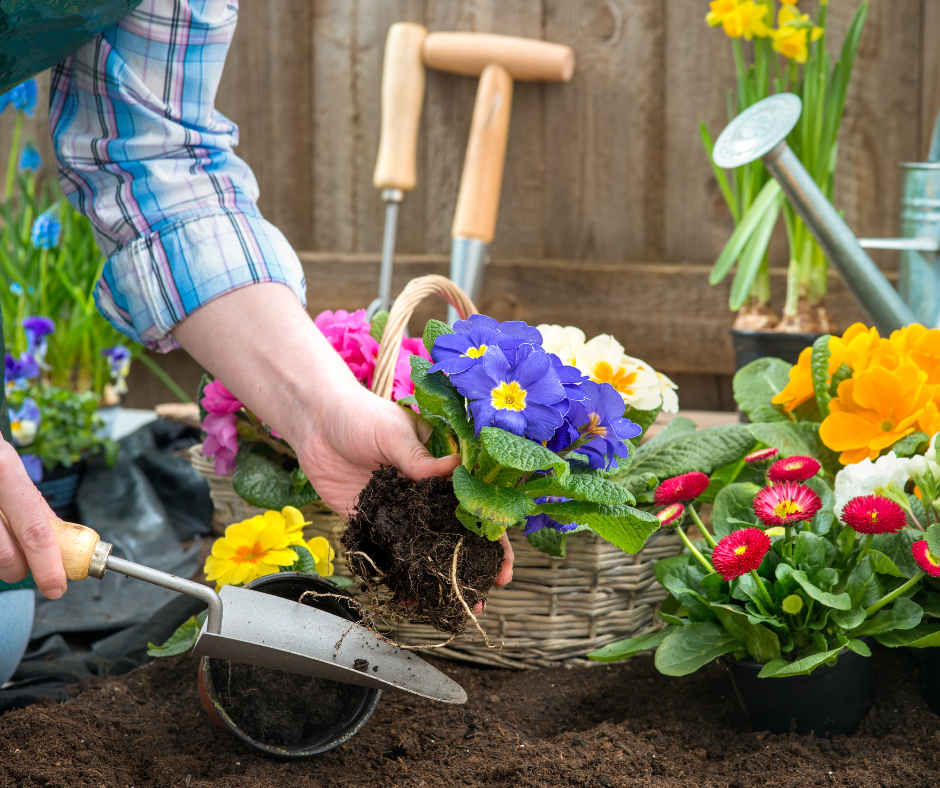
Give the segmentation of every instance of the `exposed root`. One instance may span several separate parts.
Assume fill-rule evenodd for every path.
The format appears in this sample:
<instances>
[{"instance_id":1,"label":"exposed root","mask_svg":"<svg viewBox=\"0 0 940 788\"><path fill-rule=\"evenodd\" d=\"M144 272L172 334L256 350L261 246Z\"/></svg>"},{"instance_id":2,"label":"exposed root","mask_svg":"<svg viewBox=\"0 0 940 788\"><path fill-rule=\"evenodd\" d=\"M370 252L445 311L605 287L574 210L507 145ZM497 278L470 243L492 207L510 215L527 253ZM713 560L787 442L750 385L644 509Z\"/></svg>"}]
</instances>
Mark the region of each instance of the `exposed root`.
<instances>
[{"instance_id":1,"label":"exposed root","mask_svg":"<svg viewBox=\"0 0 940 788\"><path fill-rule=\"evenodd\" d=\"M377 567L375 563L369 555L361 551L348 551L343 554L347 559L351 556L360 556L366 560L373 568L378 576L384 579L388 577L388 575Z\"/></svg>"},{"instance_id":2,"label":"exposed root","mask_svg":"<svg viewBox=\"0 0 940 788\"><path fill-rule=\"evenodd\" d=\"M497 646L493 646L489 641L487 634L470 608L462 595L457 579L457 569L459 553L463 543L463 537L461 536L458 541L454 551L451 574L451 583L454 591L465 611L483 637L485 645L489 648L493 648L502 647L502 642Z\"/></svg>"}]
</instances>

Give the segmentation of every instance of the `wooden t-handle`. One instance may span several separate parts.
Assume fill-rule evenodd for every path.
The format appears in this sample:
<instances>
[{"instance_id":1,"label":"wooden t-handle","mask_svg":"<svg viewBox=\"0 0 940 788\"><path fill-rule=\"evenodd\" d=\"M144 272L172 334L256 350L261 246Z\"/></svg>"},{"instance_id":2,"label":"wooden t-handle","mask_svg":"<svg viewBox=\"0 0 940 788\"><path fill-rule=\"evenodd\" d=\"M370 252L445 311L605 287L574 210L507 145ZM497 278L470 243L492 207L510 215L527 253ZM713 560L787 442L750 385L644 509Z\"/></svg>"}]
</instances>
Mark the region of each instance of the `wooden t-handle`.
<instances>
[{"instance_id":1,"label":"wooden t-handle","mask_svg":"<svg viewBox=\"0 0 940 788\"><path fill-rule=\"evenodd\" d=\"M501 66L493 64L483 70L478 87L452 231L453 237L474 238L488 244L493 238L498 210L508 133L512 99L513 81L508 72Z\"/></svg>"},{"instance_id":2,"label":"wooden t-handle","mask_svg":"<svg viewBox=\"0 0 940 788\"><path fill-rule=\"evenodd\" d=\"M422 59L422 47L428 29L415 23L395 23L388 30L384 59L381 98L381 127L379 151L373 178L374 186L378 189L412 190L416 183L416 152L418 131L425 87L425 70Z\"/></svg>"},{"instance_id":3,"label":"wooden t-handle","mask_svg":"<svg viewBox=\"0 0 940 788\"><path fill-rule=\"evenodd\" d=\"M51 518L50 523L59 546L67 579L73 581L79 581L88 577L91 566L93 576L100 577L103 573L104 568L103 564L110 552L110 545L100 541L99 536L94 530L85 526ZM0 513L4 525L11 530L6 516ZM100 569L95 568L94 564L101 564Z\"/></svg>"},{"instance_id":4,"label":"wooden t-handle","mask_svg":"<svg viewBox=\"0 0 940 788\"><path fill-rule=\"evenodd\" d=\"M471 76L480 75L487 65L495 63L504 67L515 81L570 81L576 64L573 48L564 45L519 37L489 34L458 32L434 32L426 36L423 46L424 65L434 69Z\"/></svg>"}]
</instances>

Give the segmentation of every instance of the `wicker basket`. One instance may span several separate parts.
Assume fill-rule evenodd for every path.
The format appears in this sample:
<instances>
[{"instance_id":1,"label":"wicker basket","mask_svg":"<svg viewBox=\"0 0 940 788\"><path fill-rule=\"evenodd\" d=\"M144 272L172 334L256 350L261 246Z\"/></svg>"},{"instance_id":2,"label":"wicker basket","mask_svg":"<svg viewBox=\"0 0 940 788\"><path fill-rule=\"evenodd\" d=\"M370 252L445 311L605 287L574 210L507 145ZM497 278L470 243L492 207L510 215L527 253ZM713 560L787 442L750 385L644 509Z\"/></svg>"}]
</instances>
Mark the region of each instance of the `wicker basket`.
<instances>
[{"instance_id":1,"label":"wicker basket","mask_svg":"<svg viewBox=\"0 0 940 788\"><path fill-rule=\"evenodd\" d=\"M673 531L656 532L640 552L631 556L597 536L581 533L567 538L566 559L554 559L533 548L516 528L508 532L515 554L512 583L505 588L491 590L481 623L492 641L504 644L498 649L487 648L478 634L463 636L433 653L438 656L502 667L519 668L556 666L562 663L587 663L583 655L608 643L659 629L664 624L654 613L667 594L654 580L654 561L681 553L683 543ZM372 391L390 399L399 346L414 309L428 295L441 295L465 318L477 309L459 288L444 277L433 275L412 280L398 297L390 314L377 359ZM247 503L235 493L231 476L216 476L213 461L201 456L201 445L190 448L191 461L198 472L207 479L220 526L253 516L263 511ZM329 538L337 552L336 573L350 577L338 541L344 519L319 502L302 510L311 525L304 531L308 538L317 535ZM443 642L442 634L425 625L398 623L390 630L399 641L410 644Z\"/></svg>"}]
</instances>

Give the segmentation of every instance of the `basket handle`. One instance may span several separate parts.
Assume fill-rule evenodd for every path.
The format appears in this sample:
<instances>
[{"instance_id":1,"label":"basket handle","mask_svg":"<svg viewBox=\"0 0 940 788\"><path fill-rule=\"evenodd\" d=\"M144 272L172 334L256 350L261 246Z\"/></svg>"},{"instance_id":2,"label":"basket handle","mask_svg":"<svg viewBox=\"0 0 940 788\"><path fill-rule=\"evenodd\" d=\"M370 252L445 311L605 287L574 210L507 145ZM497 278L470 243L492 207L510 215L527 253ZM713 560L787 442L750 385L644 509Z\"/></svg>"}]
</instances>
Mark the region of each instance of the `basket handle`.
<instances>
[{"instance_id":1,"label":"basket handle","mask_svg":"<svg viewBox=\"0 0 940 788\"><path fill-rule=\"evenodd\" d=\"M377 357L371 391L383 398L391 399L394 380L394 373L406 326L420 302L429 295L438 295L445 299L458 313L462 320L479 311L463 290L448 278L438 275L427 275L410 281L397 298L390 312Z\"/></svg>"}]
</instances>

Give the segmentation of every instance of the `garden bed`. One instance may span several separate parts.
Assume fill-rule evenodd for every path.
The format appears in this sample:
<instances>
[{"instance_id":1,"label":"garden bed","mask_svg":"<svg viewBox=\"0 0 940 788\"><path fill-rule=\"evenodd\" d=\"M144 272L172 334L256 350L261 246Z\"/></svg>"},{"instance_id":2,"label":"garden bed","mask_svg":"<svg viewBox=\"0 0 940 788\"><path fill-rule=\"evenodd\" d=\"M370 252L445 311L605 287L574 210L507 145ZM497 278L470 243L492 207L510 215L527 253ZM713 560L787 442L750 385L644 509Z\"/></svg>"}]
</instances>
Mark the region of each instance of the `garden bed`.
<instances>
[{"instance_id":1,"label":"garden bed","mask_svg":"<svg viewBox=\"0 0 940 788\"><path fill-rule=\"evenodd\" d=\"M799 788L820 785L918 788L937 785L940 778L940 720L926 708L917 689L918 669L915 657L895 652L888 657L876 653L878 682L875 705L855 735L830 741L792 735L773 736L752 730L741 711L725 670L713 664L694 677L673 680L657 674L649 658L590 669L560 669L514 672L436 662L466 688L470 698L465 706L447 706L388 691L372 719L352 741L326 755L295 762L280 762L259 756L211 724L199 705L195 681L197 661L188 657L160 660L125 676L93 685L63 706L39 705L0 716L0 787L29 786L241 787L351 786L614 786Z\"/></svg>"}]
</instances>

